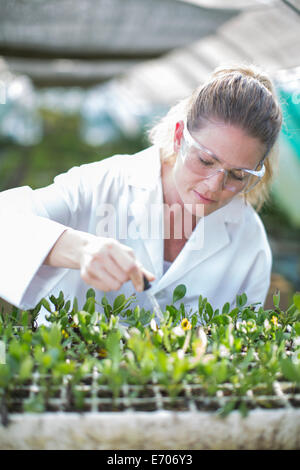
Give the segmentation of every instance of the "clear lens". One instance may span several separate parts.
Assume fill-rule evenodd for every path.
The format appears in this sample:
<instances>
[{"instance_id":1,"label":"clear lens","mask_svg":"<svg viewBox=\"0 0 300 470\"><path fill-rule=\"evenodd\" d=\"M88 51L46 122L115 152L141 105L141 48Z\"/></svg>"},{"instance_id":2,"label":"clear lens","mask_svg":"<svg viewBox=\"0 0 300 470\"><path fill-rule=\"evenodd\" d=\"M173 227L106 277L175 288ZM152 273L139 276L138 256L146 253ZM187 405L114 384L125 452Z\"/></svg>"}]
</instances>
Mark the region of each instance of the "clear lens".
<instances>
[{"instance_id":1,"label":"clear lens","mask_svg":"<svg viewBox=\"0 0 300 470\"><path fill-rule=\"evenodd\" d=\"M223 189L226 189L236 193L241 191L248 192L259 182L260 177L253 175L242 169L237 169L225 170L222 166L212 155L193 145L187 143L185 139L182 139L181 147L180 151L181 157L186 168L193 173L204 179L212 177L220 172L224 172L223 185ZM261 165L257 170L258 172L261 168Z\"/></svg>"},{"instance_id":2,"label":"clear lens","mask_svg":"<svg viewBox=\"0 0 300 470\"><path fill-rule=\"evenodd\" d=\"M243 189L243 192L246 193L253 189L256 185L260 182L261 178L257 176L251 175L250 175L247 183Z\"/></svg>"}]
</instances>

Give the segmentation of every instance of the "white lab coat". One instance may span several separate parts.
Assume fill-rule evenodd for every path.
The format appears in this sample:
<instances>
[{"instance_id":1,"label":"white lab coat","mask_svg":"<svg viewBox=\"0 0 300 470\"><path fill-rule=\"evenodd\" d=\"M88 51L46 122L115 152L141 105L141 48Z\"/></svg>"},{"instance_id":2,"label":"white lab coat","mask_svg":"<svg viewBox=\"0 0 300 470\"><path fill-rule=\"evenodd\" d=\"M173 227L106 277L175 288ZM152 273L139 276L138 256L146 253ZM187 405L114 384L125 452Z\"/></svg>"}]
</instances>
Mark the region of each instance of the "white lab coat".
<instances>
[{"instance_id":1,"label":"white lab coat","mask_svg":"<svg viewBox=\"0 0 300 470\"><path fill-rule=\"evenodd\" d=\"M187 291L184 300L188 311L197 311L199 294L206 297L213 307L222 309L225 302L235 305L236 295L245 292L249 303L258 302L264 303L269 288L272 260L271 251L263 225L255 210L240 197L236 197L224 207L201 219L187 243L165 274L163 274L163 258L164 248L163 237L159 235L147 239L139 232L151 207L155 207L154 214L160 227L163 222L163 199L159 150L154 146L133 155L117 155L98 162L75 167L55 178L54 183L44 188L33 190L27 186L0 192L1 229L0 234L0 297L22 309L33 308L41 298L56 295L62 290L66 299L72 300L76 295L80 308L84 303L89 286L81 279L79 270L56 268L43 265L43 261L60 235L69 227L107 237L109 223L104 227L101 211L111 203L120 215L127 211L130 218L130 229L127 237L118 229L119 219L111 215L109 220L116 222L115 238L133 249L138 260L157 277L150 288L162 308L172 303L172 295L176 285L185 284ZM128 296L134 292L133 284L128 280L120 290L105 293L110 303L120 292ZM136 294L138 305L151 308L145 292ZM104 292L96 291L96 298L100 303ZM43 308L38 323L43 323L46 312Z\"/></svg>"}]
</instances>

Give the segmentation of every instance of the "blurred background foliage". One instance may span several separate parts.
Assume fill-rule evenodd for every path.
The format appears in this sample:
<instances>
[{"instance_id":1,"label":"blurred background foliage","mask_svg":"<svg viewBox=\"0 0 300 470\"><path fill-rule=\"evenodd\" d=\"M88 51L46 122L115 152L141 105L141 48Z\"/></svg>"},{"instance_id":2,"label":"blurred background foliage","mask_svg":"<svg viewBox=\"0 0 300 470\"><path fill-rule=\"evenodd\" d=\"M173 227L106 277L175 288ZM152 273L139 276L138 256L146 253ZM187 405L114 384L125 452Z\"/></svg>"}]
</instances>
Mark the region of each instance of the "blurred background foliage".
<instances>
[{"instance_id":1,"label":"blurred background foliage","mask_svg":"<svg viewBox=\"0 0 300 470\"><path fill-rule=\"evenodd\" d=\"M28 185L35 189L51 184L55 175L68 171L71 167L100 160L118 153L129 154L136 152L147 146L147 140L142 132L133 138L121 135L117 138L98 147L91 146L80 138L79 132L80 116L76 115L67 116L61 113L41 108L40 113L43 123L43 139L34 145L26 146L21 146L15 143L7 141L1 147L1 169L0 190L9 189L16 186Z\"/></svg>"}]
</instances>

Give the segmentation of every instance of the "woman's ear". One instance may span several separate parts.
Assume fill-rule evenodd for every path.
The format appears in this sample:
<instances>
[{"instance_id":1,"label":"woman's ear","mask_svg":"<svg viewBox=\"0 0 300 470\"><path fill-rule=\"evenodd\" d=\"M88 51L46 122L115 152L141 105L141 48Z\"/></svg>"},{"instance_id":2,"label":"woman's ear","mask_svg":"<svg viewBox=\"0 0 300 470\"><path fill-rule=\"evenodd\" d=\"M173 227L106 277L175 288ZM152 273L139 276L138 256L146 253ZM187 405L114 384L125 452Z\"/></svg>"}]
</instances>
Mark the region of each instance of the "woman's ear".
<instances>
[{"instance_id":1,"label":"woman's ear","mask_svg":"<svg viewBox=\"0 0 300 470\"><path fill-rule=\"evenodd\" d=\"M184 123L182 120L177 122L175 128L173 146L175 154L176 153L179 151L181 143L182 136L183 136Z\"/></svg>"}]
</instances>

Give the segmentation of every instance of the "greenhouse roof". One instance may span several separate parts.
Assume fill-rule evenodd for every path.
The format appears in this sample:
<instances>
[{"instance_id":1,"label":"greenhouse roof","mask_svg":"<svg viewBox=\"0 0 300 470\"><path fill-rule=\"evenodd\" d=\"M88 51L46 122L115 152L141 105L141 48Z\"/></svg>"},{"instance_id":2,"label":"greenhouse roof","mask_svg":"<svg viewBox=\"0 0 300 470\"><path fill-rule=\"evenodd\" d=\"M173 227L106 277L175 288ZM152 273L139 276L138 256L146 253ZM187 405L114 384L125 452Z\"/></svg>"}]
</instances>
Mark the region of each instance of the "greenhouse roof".
<instances>
[{"instance_id":1,"label":"greenhouse roof","mask_svg":"<svg viewBox=\"0 0 300 470\"><path fill-rule=\"evenodd\" d=\"M262 67L276 79L280 81L288 79L292 75L299 74L299 52L300 48L299 17L295 9L280 1L261 2L257 1L247 1L244 8L239 14L220 26L216 32L198 40L185 47L179 48L158 59L145 62L134 67L123 77L119 81L129 93L139 94L151 102L169 105L186 96L203 81L207 78L214 68L222 64L241 63L252 63ZM194 0L197 4L220 4L217 0L208 1ZM229 5L240 6L240 1L230 0ZM245 8L252 2L252 8Z\"/></svg>"},{"instance_id":2,"label":"greenhouse roof","mask_svg":"<svg viewBox=\"0 0 300 470\"><path fill-rule=\"evenodd\" d=\"M125 71L139 62L159 57L171 50L185 45L213 33L224 23L239 13L239 9L217 9L197 6L192 3L175 0L99 0L82 0L78 3L71 0L52 0L48 2L33 0L22 2L14 0L6 0L1 4L0 31L0 55L4 56L12 72L27 74L37 85L68 85L81 84L88 85L107 80Z\"/></svg>"}]
</instances>

